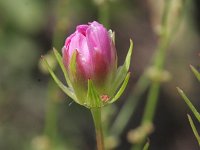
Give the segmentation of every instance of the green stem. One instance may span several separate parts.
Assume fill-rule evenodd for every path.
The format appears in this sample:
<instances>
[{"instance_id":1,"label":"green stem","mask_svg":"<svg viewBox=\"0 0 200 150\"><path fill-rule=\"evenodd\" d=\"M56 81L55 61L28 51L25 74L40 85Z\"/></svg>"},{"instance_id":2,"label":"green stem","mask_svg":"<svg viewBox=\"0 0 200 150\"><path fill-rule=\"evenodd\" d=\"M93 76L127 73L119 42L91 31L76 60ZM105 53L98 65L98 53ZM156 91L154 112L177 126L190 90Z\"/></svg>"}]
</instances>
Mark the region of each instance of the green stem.
<instances>
[{"instance_id":1,"label":"green stem","mask_svg":"<svg viewBox=\"0 0 200 150\"><path fill-rule=\"evenodd\" d=\"M123 107L120 111L115 120L111 129L111 133L116 134L114 135L119 136L122 132L129 120L132 115L133 115L135 108L137 105L139 99L142 94L146 90L150 83L149 79L146 76L145 72L144 72L137 83L132 94L130 95ZM170 7L169 8L170 1L168 1L167 0L166 5L163 15L162 23L162 33L160 37L160 43L156 51L157 52L154 56L152 60L155 60L152 65L159 69L162 69L162 67L164 64L166 50L170 42L169 37L167 30L167 21L169 9ZM153 94L148 94L151 95Z\"/></svg>"},{"instance_id":2,"label":"green stem","mask_svg":"<svg viewBox=\"0 0 200 150\"><path fill-rule=\"evenodd\" d=\"M163 69L166 56L166 51L169 45L170 41L170 37L172 38L170 34L169 33L167 23L169 10L171 5L170 6L171 2L170 0L166 2L164 11L163 15L162 20L161 26L162 24L162 30L159 43L157 52L154 59L153 66L161 72L162 72ZM154 117L155 112L158 100L159 91L160 87L160 82L156 81L153 81L151 84L150 89L148 94L147 103L145 109L145 110L142 121L142 125L144 125L146 123L152 122ZM141 150L142 148L143 142L144 144L145 138L149 135L145 135L140 143L137 144L132 147L132 150Z\"/></svg>"},{"instance_id":3,"label":"green stem","mask_svg":"<svg viewBox=\"0 0 200 150\"><path fill-rule=\"evenodd\" d=\"M142 125L143 125L150 122L151 123L153 119L155 112L157 104L159 92L160 84L159 82L155 82L151 84L150 89L148 96L147 103L145 109L144 115L142 121ZM133 146L132 149L133 150L141 150L144 142L145 142L145 139L147 135L146 135L140 143Z\"/></svg>"},{"instance_id":4,"label":"green stem","mask_svg":"<svg viewBox=\"0 0 200 150\"><path fill-rule=\"evenodd\" d=\"M45 135L49 136L47 137L52 141L50 142L56 141L57 133L57 120L58 106L57 97L58 99L57 93L58 95L58 90L59 90L53 81L51 80L50 82L49 80L48 91L46 111L45 124L45 130L44 128Z\"/></svg>"},{"instance_id":5,"label":"green stem","mask_svg":"<svg viewBox=\"0 0 200 150\"><path fill-rule=\"evenodd\" d=\"M105 24L103 25L107 28L109 28L109 16L110 18L109 13L109 4L108 0L104 0L101 4L98 4L98 9L99 13L98 11L99 15L99 19L98 19L100 23Z\"/></svg>"},{"instance_id":6,"label":"green stem","mask_svg":"<svg viewBox=\"0 0 200 150\"><path fill-rule=\"evenodd\" d=\"M95 127L96 135L97 146L97 150L105 150L104 146L104 142L103 133L101 119L101 108L92 108L91 111Z\"/></svg>"},{"instance_id":7,"label":"green stem","mask_svg":"<svg viewBox=\"0 0 200 150\"><path fill-rule=\"evenodd\" d=\"M110 129L110 133L113 135L118 136L122 133L127 124L134 112L138 102L142 94L146 90L149 85L150 82L149 81L145 74L143 74L140 78L135 87L133 91L133 93L131 93L125 103L120 110L120 112L119 112Z\"/></svg>"},{"instance_id":8,"label":"green stem","mask_svg":"<svg viewBox=\"0 0 200 150\"><path fill-rule=\"evenodd\" d=\"M149 93L146 106L145 109L144 115L143 117L142 124L145 124L147 122L152 122L154 116L157 103L158 99L159 90L160 86L160 83L159 82L155 82L151 84Z\"/></svg>"},{"instance_id":9,"label":"green stem","mask_svg":"<svg viewBox=\"0 0 200 150\"><path fill-rule=\"evenodd\" d=\"M53 80L50 80L48 84L47 94L47 98L45 122L44 134L50 138L51 142L55 142L57 138L57 119L59 104L59 100L58 102L59 97L58 92L60 91L58 87L55 84ZM58 18L55 22L55 25L53 33L53 46L58 47L63 44L60 43L64 41L60 40L63 39L65 35L65 32L58 28L58 24L60 24L60 20L63 20L64 17L65 21L67 17L65 16L61 16L61 12L65 12L66 10L66 1L51 1L50 5L53 12L55 16L53 17ZM66 26L66 22L64 22L63 26ZM58 7L61 6L63 7Z\"/></svg>"}]
</instances>

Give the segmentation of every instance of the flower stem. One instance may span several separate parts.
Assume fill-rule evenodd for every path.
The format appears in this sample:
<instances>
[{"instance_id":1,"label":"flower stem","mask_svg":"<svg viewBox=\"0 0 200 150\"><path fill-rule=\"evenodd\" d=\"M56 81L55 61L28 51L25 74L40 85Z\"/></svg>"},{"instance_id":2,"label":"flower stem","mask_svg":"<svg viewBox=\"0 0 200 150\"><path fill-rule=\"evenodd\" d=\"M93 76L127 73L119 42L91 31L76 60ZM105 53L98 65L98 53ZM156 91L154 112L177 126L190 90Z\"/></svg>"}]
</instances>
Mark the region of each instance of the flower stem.
<instances>
[{"instance_id":1,"label":"flower stem","mask_svg":"<svg viewBox=\"0 0 200 150\"><path fill-rule=\"evenodd\" d=\"M46 113L45 119L45 123L44 134L48 137L52 144L53 143L57 140L57 119L59 103L58 103L57 99L59 99L58 90L59 90L52 80L48 82L47 96Z\"/></svg>"},{"instance_id":2,"label":"flower stem","mask_svg":"<svg viewBox=\"0 0 200 150\"><path fill-rule=\"evenodd\" d=\"M107 0L103 0L103 1L96 5L98 5L98 18L99 22L103 24L106 28L109 28L109 23L110 25L109 20L110 16L109 7L109 1Z\"/></svg>"},{"instance_id":3,"label":"flower stem","mask_svg":"<svg viewBox=\"0 0 200 150\"><path fill-rule=\"evenodd\" d=\"M95 127L96 135L97 146L97 150L105 150L104 146L104 142L103 133L101 119L101 108L92 108L91 111Z\"/></svg>"},{"instance_id":4,"label":"flower stem","mask_svg":"<svg viewBox=\"0 0 200 150\"><path fill-rule=\"evenodd\" d=\"M165 7L162 19L162 24L161 22L162 28L162 34L161 34L159 43L158 47L157 52L154 59L153 66L160 71L163 71L166 57L166 51L169 46L171 39L170 41L171 36L168 32L168 26L167 22L169 15L168 17L170 6L171 8L171 0L167 1L166 2ZM152 123L153 121L158 100L159 92L161 83L157 81L152 81L148 95L147 102L141 124L143 125L147 123ZM148 133L146 133L146 134L143 138L140 143L135 144L131 149L134 150L141 150L145 141L145 140L148 135Z\"/></svg>"},{"instance_id":5,"label":"flower stem","mask_svg":"<svg viewBox=\"0 0 200 150\"><path fill-rule=\"evenodd\" d=\"M138 82L136 84L134 88L128 97L125 104L123 105L118 114L113 122L111 127L110 128L110 134L111 134L118 137L121 135L125 128L131 117L134 113L136 109L136 107L139 101L141 96L148 87L150 83L150 82L146 76L146 74L143 74L140 78Z\"/></svg>"}]
</instances>

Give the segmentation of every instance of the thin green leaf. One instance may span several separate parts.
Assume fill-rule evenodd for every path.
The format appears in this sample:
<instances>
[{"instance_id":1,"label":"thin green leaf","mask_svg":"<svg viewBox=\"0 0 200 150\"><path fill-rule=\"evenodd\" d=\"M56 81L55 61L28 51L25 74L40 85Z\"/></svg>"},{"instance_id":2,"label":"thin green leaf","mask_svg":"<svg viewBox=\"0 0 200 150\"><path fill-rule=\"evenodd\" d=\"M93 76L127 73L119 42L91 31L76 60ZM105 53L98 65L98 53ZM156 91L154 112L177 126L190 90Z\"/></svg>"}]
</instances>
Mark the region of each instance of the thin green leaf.
<instances>
[{"instance_id":1,"label":"thin green leaf","mask_svg":"<svg viewBox=\"0 0 200 150\"><path fill-rule=\"evenodd\" d=\"M122 85L119 90L111 101L109 101L109 103L113 103L114 102L121 96L125 89L129 80L130 76L130 71L126 76Z\"/></svg>"},{"instance_id":2,"label":"thin green leaf","mask_svg":"<svg viewBox=\"0 0 200 150\"><path fill-rule=\"evenodd\" d=\"M102 101L101 101L99 96L93 84L92 80L88 80L88 89L87 98L86 102L85 102L88 107L92 108L97 107L101 107L103 105Z\"/></svg>"},{"instance_id":3,"label":"thin green leaf","mask_svg":"<svg viewBox=\"0 0 200 150\"><path fill-rule=\"evenodd\" d=\"M188 114L187 114L190 125L197 140L200 147L200 137L195 126L193 121L190 115Z\"/></svg>"},{"instance_id":4,"label":"thin green leaf","mask_svg":"<svg viewBox=\"0 0 200 150\"><path fill-rule=\"evenodd\" d=\"M129 50L126 57L124 64L117 69L117 73L115 74L117 74L113 84L113 88L115 92L116 91L120 84L123 82L124 78L125 78L130 66L131 57L133 49L133 43L131 39L130 40L130 45Z\"/></svg>"},{"instance_id":5,"label":"thin green leaf","mask_svg":"<svg viewBox=\"0 0 200 150\"><path fill-rule=\"evenodd\" d=\"M57 77L54 73L53 71L44 57L42 57L43 62L45 66L46 66L52 77L56 83L63 91L64 92L70 97L76 101L77 101L75 96L74 93L71 92L69 88L66 87Z\"/></svg>"},{"instance_id":6,"label":"thin green leaf","mask_svg":"<svg viewBox=\"0 0 200 150\"><path fill-rule=\"evenodd\" d=\"M116 77L113 84L114 90L116 90L123 81L125 77L125 76L127 73L127 71L124 66L120 66L117 70L116 75Z\"/></svg>"},{"instance_id":7,"label":"thin green leaf","mask_svg":"<svg viewBox=\"0 0 200 150\"><path fill-rule=\"evenodd\" d=\"M148 150L149 148L149 144L150 146L149 139L144 146L143 149L144 150Z\"/></svg>"},{"instance_id":8,"label":"thin green leaf","mask_svg":"<svg viewBox=\"0 0 200 150\"><path fill-rule=\"evenodd\" d=\"M182 90L178 87L177 88L177 89L179 93L186 103L193 113L200 123L200 115L198 111L196 109L188 98Z\"/></svg>"},{"instance_id":9,"label":"thin green leaf","mask_svg":"<svg viewBox=\"0 0 200 150\"><path fill-rule=\"evenodd\" d=\"M131 57L133 49L133 42L130 38L130 45L128 53L126 57L125 64L126 69L128 72L130 65Z\"/></svg>"},{"instance_id":10,"label":"thin green leaf","mask_svg":"<svg viewBox=\"0 0 200 150\"><path fill-rule=\"evenodd\" d=\"M71 88L71 83L68 76L66 69L63 63L62 58L61 56L55 48L53 48L54 54L63 72L65 77L65 79L69 87L70 86Z\"/></svg>"},{"instance_id":11,"label":"thin green leaf","mask_svg":"<svg viewBox=\"0 0 200 150\"><path fill-rule=\"evenodd\" d=\"M190 67L192 71L198 80L199 82L200 80L200 74L191 64Z\"/></svg>"}]
</instances>

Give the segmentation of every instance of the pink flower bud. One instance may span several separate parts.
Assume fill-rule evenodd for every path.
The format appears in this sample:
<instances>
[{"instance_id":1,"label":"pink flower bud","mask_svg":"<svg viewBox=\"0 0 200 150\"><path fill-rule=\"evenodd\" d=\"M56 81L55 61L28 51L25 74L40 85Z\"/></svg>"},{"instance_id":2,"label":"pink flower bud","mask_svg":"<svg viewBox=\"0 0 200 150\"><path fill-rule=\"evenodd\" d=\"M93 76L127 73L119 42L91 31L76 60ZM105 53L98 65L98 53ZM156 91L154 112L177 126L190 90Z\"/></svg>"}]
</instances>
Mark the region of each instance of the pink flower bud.
<instances>
[{"instance_id":1,"label":"pink flower bud","mask_svg":"<svg viewBox=\"0 0 200 150\"><path fill-rule=\"evenodd\" d=\"M63 61L69 75L73 76L73 79L86 83L87 83L88 79L90 79L98 86L103 84L116 68L116 52L113 40L112 39L111 35L102 24L97 23L99 22L93 21L95 22L90 23L87 25L80 25L76 27L76 31L72 34L66 39L65 44L62 51L63 55ZM69 66L71 61L72 56L76 51L76 74L71 75L73 74L72 73Z\"/></svg>"},{"instance_id":2,"label":"pink flower bud","mask_svg":"<svg viewBox=\"0 0 200 150\"><path fill-rule=\"evenodd\" d=\"M117 60L116 49L114 43L114 35L111 31L107 31L105 27L97 22L95 21L86 25L81 25L77 26L76 31L72 34L66 39L65 44L62 50L63 58L62 58L55 48L54 50L54 54L64 74L68 86L66 86L58 79L45 59L43 61L57 85L70 97L79 104L84 106L88 108L98 108L114 102L119 99L126 87L131 73L128 72L130 66L131 56L133 48L133 43L130 39L130 45L125 61L123 65L117 68Z\"/></svg>"}]
</instances>

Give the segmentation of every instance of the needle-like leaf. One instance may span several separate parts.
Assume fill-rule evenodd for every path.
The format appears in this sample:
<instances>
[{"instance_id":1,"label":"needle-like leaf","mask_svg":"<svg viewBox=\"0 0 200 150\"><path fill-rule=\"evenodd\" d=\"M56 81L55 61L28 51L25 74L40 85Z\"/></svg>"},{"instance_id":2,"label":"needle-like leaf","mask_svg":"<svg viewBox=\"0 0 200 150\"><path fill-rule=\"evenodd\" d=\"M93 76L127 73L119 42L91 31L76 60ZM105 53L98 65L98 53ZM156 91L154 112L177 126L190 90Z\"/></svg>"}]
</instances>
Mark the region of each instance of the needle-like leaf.
<instances>
[{"instance_id":1,"label":"needle-like leaf","mask_svg":"<svg viewBox=\"0 0 200 150\"><path fill-rule=\"evenodd\" d=\"M126 57L124 64L117 69L116 77L114 81L113 86L114 91L116 91L120 85L124 80L124 79L126 76L130 66L131 57L133 49L133 43L131 39L130 40L130 45L129 50Z\"/></svg>"},{"instance_id":2,"label":"needle-like leaf","mask_svg":"<svg viewBox=\"0 0 200 150\"><path fill-rule=\"evenodd\" d=\"M191 64L190 67L192 71L198 80L199 82L200 80L200 73L196 70L198 69L195 69Z\"/></svg>"},{"instance_id":3,"label":"needle-like leaf","mask_svg":"<svg viewBox=\"0 0 200 150\"><path fill-rule=\"evenodd\" d=\"M188 98L182 90L178 87L177 88L177 89L179 93L186 103L193 113L199 122L200 122L200 115L198 111L196 109Z\"/></svg>"},{"instance_id":4,"label":"needle-like leaf","mask_svg":"<svg viewBox=\"0 0 200 150\"><path fill-rule=\"evenodd\" d=\"M68 76L66 69L63 63L62 58L61 56L55 48L53 48L54 54L63 72L67 83L69 87L70 86L71 88L71 83Z\"/></svg>"},{"instance_id":5,"label":"needle-like leaf","mask_svg":"<svg viewBox=\"0 0 200 150\"><path fill-rule=\"evenodd\" d=\"M116 94L110 102L109 100L109 103L113 103L114 102L121 96L125 89L129 80L130 76L130 71L126 76L122 85L121 86L119 90Z\"/></svg>"},{"instance_id":6,"label":"needle-like leaf","mask_svg":"<svg viewBox=\"0 0 200 150\"><path fill-rule=\"evenodd\" d=\"M190 115L188 113L187 117L188 115L188 119L194 134L198 142L198 143L200 147L200 137L195 126L193 121Z\"/></svg>"},{"instance_id":7,"label":"needle-like leaf","mask_svg":"<svg viewBox=\"0 0 200 150\"><path fill-rule=\"evenodd\" d=\"M65 86L57 77L54 73L53 71L44 57L42 57L42 60L45 66L46 66L52 77L56 83L63 91L64 92L70 97L76 101L77 101L76 96L75 97L74 93L71 92L70 89Z\"/></svg>"}]
</instances>

